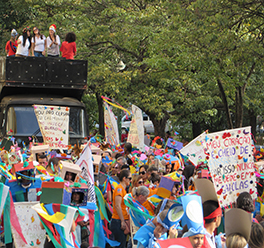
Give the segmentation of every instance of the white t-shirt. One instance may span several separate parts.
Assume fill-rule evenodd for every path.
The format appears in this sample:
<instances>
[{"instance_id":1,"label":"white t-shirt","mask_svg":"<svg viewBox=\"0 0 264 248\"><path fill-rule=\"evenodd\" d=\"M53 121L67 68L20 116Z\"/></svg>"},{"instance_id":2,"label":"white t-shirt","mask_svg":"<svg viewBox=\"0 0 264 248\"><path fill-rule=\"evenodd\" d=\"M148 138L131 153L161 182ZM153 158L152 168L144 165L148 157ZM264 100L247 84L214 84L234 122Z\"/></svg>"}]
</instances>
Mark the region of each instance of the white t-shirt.
<instances>
[{"instance_id":1,"label":"white t-shirt","mask_svg":"<svg viewBox=\"0 0 264 248\"><path fill-rule=\"evenodd\" d=\"M28 39L26 39L25 46L23 46L23 36L22 35L17 39L21 41L20 45L19 43L17 49L16 54L25 56L29 56L29 49L30 43Z\"/></svg>"},{"instance_id":2,"label":"white t-shirt","mask_svg":"<svg viewBox=\"0 0 264 248\"><path fill-rule=\"evenodd\" d=\"M36 35L35 37L35 41L34 43L34 38L33 36L31 42L36 44L35 45L34 51L43 52L45 49L45 42L46 38L43 34L42 36L42 40L40 36L39 39Z\"/></svg>"},{"instance_id":3,"label":"white t-shirt","mask_svg":"<svg viewBox=\"0 0 264 248\"><path fill-rule=\"evenodd\" d=\"M58 45L52 44L51 46L52 41L49 36L48 36L46 40L47 42L47 54L50 55L59 55L60 53L59 49L60 43L60 39L58 35L56 35L56 43L58 43Z\"/></svg>"}]
</instances>

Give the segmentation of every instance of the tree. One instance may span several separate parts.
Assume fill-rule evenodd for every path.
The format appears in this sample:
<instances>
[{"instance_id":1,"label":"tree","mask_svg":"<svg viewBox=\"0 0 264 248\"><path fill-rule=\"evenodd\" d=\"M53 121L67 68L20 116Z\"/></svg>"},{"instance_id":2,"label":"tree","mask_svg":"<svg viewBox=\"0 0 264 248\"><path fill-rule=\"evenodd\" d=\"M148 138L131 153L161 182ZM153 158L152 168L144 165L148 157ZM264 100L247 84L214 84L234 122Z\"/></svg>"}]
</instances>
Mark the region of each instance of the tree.
<instances>
[{"instance_id":1,"label":"tree","mask_svg":"<svg viewBox=\"0 0 264 248\"><path fill-rule=\"evenodd\" d=\"M105 1L80 0L52 1L28 0L25 5L30 3L31 13L30 17L33 23L43 28L45 35L48 31L47 27L52 23L57 24L57 31L62 38L69 31L74 31L77 35L78 58L88 59L89 63L88 85L91 92L95 94L99 106L100 127L103 132L102 108L100 95L106 95L113 98L127 108L131 102L138 106L149 115L154 124L156 135L163 136L166 121L172 117L180 118L186 123L193 123L193 133L195 137L204 128L213 124L215 129L225 127L242 126L243 110L258 112L250 103L253 97L251 90L257 88L250 86L257 84L255 79L261 80L264 76L255 70L260 68L263 59L262 32L262 14L260 10L262 3L258 1L249 2L240 0L232 0L216 1L206 0L188 1L184 0L178 1L135 0L127 1L103 0ZM18 0L10 0L14 7ZM220 120L225 120L227 124L222 124ZM227 114L223 118L223 110ZM258 99L262 97L255 95Z\"/></svg>"}]
</instances>

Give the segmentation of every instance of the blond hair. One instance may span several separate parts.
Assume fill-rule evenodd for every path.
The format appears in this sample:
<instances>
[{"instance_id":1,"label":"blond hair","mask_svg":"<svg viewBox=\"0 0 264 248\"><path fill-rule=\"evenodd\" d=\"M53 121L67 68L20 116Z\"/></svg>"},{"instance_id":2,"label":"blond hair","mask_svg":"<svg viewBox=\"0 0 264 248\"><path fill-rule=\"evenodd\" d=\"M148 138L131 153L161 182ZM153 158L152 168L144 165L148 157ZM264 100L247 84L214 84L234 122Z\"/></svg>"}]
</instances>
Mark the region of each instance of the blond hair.
<instances>
[{"instance_id":1,"label":"blond hair","mask_svg":"<svg viewBox=\"0 0 264 248\"><path fill-rule=\"evenodd\" d=\"M226 243L226 247L229 248L244 248L247 244L247 242L245 238L241 235L237 233L234 233L227 236Z\"/></svg>"}]
</instances>

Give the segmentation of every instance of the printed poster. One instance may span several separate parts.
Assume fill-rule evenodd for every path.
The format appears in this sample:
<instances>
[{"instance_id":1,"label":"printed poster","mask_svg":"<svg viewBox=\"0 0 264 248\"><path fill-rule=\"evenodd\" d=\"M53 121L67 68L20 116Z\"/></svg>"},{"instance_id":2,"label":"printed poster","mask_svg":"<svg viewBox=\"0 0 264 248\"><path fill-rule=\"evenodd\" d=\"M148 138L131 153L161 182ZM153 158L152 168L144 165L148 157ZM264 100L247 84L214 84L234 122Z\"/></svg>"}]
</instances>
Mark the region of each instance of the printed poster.
<instances>
[{"instance_id":1,"label":"printed poster","mask_svg":"<svg viewBox=\"0 0 264 248\"><path fill-rule=\"evenodd\" d=\"M15 209L21 228L23 234L27 242L27 244L24 243L19 235L13 227L11 224L14 242L16 247L24 248L25 247L39 247L43 248L46 236L46 231L40 228L40 220L36 211L31 208L33 206L37 204L39 202L16 202L15 204L14 202Z\"/></svg>"},{"instance_id":2,"label":"printed poster","mask_svg":"<svg viewBox=\"0 0 264 248\"><path fill-rule=\"evenodd\" d=\"M111 144L112 145L117 146L119 143L119 135L117 121L115 116L110 106L105 102L104 103L105 110L104 113L104 120L105 132L105 136L106 142Z\"/></svg>"},{"instance_id":3,"label":"printed poster","mask_svg":"<svg viewBox=\"0 0 264 248\"><path fill-rule=\"evenodd\" d=\"M141 109L134 105L132 105L132 111L133 115L129 130L129 132L127 142L129 142L134 146L141 150L145 150L144 147L145 147L144 140L144 131L143 118L143 114Z\"/></svg>"},{"instance_id":4,"label":"printed poster","mask_svg":"<svg viewBox=\"0 0 264 248\"><path fill-rule=\"evenodd\" d=\"M38 105L34 105L34 109L43 138L45 144L49 145L50 149L68 149L69 129L69 117L70 109L69 107L51 106Z\"/></svg>"},{"instance_id":5,"label":"printed poster","mask_svg":"<svg viewBox=\"0 0 264 248\"><path fill-rule=\"evenodd\" d=\"M256 180L255 173L253 156L252 154L253 146L251 138L251 127L242 127L244 128L233 129L205 135L204 142L206 157L215 188L221 207L225 207L235 202L239 194L245 191L250 193L253 199L257 197L255 185Z\"/></svg>"},{"instance_id":6,"label":"printed poster","mask_svg":"<svg viewBox=\"0 0 264 248\"><path fill-rule=\"evenodd\" d=\"M205 158L204 148L202 144L204 137L206 133L204 132L194 139L184 147L180 150L180 153L188 157L191 162L196 166L198 165L199 161L204 160Z\"/></svg>"}]
</instances>

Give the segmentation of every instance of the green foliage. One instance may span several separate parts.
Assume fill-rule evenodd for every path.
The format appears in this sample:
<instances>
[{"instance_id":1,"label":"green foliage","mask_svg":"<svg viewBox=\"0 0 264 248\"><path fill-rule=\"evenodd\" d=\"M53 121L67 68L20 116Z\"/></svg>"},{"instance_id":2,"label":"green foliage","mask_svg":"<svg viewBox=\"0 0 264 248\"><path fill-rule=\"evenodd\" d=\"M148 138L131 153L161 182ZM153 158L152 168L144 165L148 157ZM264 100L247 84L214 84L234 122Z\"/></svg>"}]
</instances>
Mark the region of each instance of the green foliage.
<instances>
[{"instance_id":1,"label":"green foliage","mask_svg":"<svg viewBox=\"0 0 264 248\"><path fill-rule=\"evenodd\" d=\"M189 133L191 122L200 123L202 129L211 129L215 131L229 127L227 123L239 125L239 120L243 119L243 110L252 111L256 114L262 114L264 110L262 105L263 95L263 71L262 67L264 51L263 44L263 5L262 1L237 0L239 1L227 0L220 1L204 0L189 1L151 0L103 0L41 0L10 0L3 11L24 11L25 15L15 24L20 29L24 24L37 25L47 36L49 25L53 23L57 24L57 32L62 40L67 32L74 31L77 36L78 59L88 59L88 85L90 92L108 96L113 98L125 107L135 104L150 116L159 135L163 135L166 121L170 119L176 129L186 126ZM83 101L87 104L90 115L90 122L94 123L98 121L96 103L96 99L93 94L84 96ZM5 22L6 28L10 30L14 27L9 22ZM221 82L223 89L222 95L218 83ZM240 91L241 99L236 96ZM230 111L230 117L226 114Z\"/></svg>"}]
</instances>

